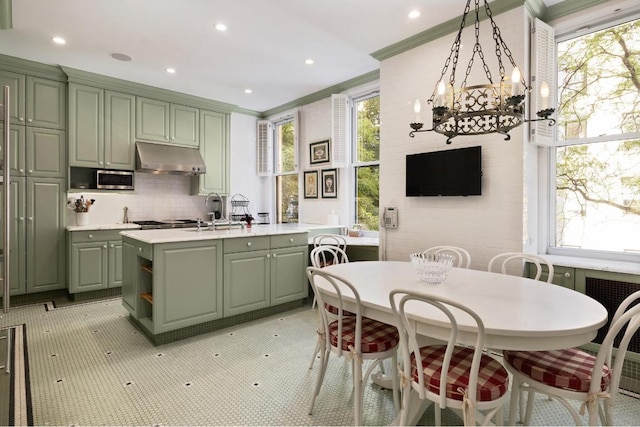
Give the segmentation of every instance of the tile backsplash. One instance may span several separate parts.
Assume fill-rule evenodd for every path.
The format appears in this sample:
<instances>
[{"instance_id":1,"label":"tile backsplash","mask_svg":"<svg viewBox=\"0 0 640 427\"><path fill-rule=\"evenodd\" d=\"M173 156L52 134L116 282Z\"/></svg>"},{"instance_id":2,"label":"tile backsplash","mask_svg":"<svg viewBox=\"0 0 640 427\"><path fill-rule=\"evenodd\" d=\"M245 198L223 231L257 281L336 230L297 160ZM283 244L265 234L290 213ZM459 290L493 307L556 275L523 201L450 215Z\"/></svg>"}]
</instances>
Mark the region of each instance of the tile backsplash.
<instances>
[{"instance_id":1,"label":"tile backsplash","mask_svg":"<svg viewBox=\"0 0 640 427\"><path fill-rule=\"evenodd\" d=\"M78 198L82 196L86 199L95 199L95 203L89 210L89 225L121 223L123 219L124 207L128 207L128 217L130 221L153 219L159 220L166 219L190 219L197 218L208 219L204 196L195 196L190 194L191 179L198 179L187 176L157 175L135 172L135 190L118 192L100 191L102 192L78 191L68 192L68 198ZM67 225L76 225L75 213L71 210L67 210Z\"/></svg>"}]
</instances>

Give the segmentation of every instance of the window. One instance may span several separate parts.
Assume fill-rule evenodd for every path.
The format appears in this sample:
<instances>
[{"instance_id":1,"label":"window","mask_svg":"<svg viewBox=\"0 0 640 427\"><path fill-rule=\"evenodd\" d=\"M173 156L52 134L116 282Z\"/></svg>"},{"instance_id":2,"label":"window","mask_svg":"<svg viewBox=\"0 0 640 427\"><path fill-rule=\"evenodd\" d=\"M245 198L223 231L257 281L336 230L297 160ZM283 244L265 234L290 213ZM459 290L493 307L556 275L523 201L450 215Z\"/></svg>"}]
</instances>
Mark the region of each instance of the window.
<instances>
[{"instance_id":1,"label":"window","mask_svg":"<svg viewBox=\"0 0 640 427\"><path fill-rule=\"evenodd\" d=\"M380 97L378 92L354 99L353 120L354 125L353 146L353 160L355 204L355 223L361 224L365 230L378 231L379 227L379 181L380 125Z\"/></svg>"},{"instance_id":2,"label":"window","mask_svg":"<svg viewBox=\"0 0 640 427\"><path fill-rule=\"evenodd\" d=\"M551 223L550 253L589 256L589 252L611 259L625 259L624 253L640 253L640 172L640 76L638 66L640 62L640 20L636 19L566 40L557 42L559 94L557 140L557 148L552 149L552 195L550 204L555 215Z\"/></svg>"},{"instance_id":3,"label":"window","mask_svg":"<svg viewBox=\"0 0 640 427\"><path fill-rule=\"evenodd\" d=\"M274 165L276 205L276 217L278 223L289 223L298 222L298 178L296 132L296 122L293 116L290 116L280 121L275 122L273 127L274 135L273 139L274 143Z\"/></svg>"}]
</instances>

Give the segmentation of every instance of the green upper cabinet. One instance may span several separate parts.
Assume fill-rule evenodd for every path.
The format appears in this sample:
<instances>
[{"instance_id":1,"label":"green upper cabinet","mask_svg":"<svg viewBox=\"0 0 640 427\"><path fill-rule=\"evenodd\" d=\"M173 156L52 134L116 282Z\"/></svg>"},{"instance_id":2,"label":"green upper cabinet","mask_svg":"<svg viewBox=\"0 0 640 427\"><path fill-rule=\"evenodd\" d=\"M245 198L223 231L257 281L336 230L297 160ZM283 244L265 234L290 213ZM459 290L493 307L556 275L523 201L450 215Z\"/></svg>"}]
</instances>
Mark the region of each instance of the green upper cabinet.
<instances>
[{"instance_id":1,"label":"green upper cabinet","mask_svg":"<svg viewBox=\"0 0 640 427\"><path fill-rule=\"evenodd\" d=\"M60 178L66 177L66 132L57 130L40 128L26 127L26 175L30 176Z\"/></svg>"},{"instance_id":2,"label":"green upper cabinet","mask_svg":"<svg viewBox=\"0 0 640 427\"><path fill-rule=\"evenodd\" d=\"M135 166L135 119L136 115L135 106L135 96L109 91L105 91L105 123L104 152L105 166L110 169L134 170Z\"/></svg>"},{"instance_id":3,"label":"green upper cabinet","mask_svg":"<svg viewBox=\"0 0 640 427\"><path fill-rule=\"evenodd\" d=\"M72 167L100 168L134 170L135 140L135 96L76 84L69 84L69 162Z\"/></svg>"},{"instance_id":4,"label":"green upper cabinet","mask_svg":"<svg viewBox=\"0 0 640 427\"><path fill-rule=\"evenodd\" d=\"M104 93L102 89L74 84L69 84L69 158L70 166L91 167L104 167Z\"/></svg>"},{"instance_id":5,"label":"green upper cabinet","mask_svg":"<svg viewBox=\"0 0 640 427\"><path fill-rule=\"evenodd\" d=\"M26 100L25 104L26 112L26 125L31 126L54 129L66 129L66 83L28 76L26 78Z\"/></svg>"},{"instance_id":6,"label":"green upper cabinet","mask_svg":"<svg viewBox=\"0 0 640 427\"><path fill-rule=\"evenodd\" d=\"M0 87L9 86L10 88L10 111L11 122L14 124L25 124L25 88L26 76L21 74L0 70Z\"/></svg>"},{"instance_id":7,"label":"green upper cabinet","mask_svg":"<svg viewBox=\"0 0 640 427\"><path fill-rule=\"evenodd\" d=\"M136 97L136 138L144 140L196 147L199 147L199 109L187 106L141 97Z\"/></svg>"},{"instance_id":8,"label":"green upper cabinet","mask_svg":"<svg viewBox=\"0 0 640 427\"><path fill-rule=\"evenodd\" d=\"M196 108L170 103L170 143L190 146L198 148L199 144L199 109Z\"/></svg>"},{"instance_id":9,"label":"green upper cabinet","mask_svg":"<svg viewBox=\"0 0 640 427\"><path fill-rule=\"evenodd\" d=\"M25 168L25 126L14 126L16 125L10 127L10 144L9 148L10 152L10 161L11 175L23 176ZM4 123L0 123L0 144L4 143ZM4 153L0 150L0 170L2 170L4 166Z\"/></svg>"},{"instance_id":10,"label":"green upper cabinet","mask_svg":"<svg viewBox=\"0 0 640 427\"><path fill-rule=\"evenodd\" d=\"M141 97L137 97L136 102L136 138L146 140L161 142L170 142L170 128L169 124L170 110L170 103Z\"/></svg>"},{"instance_id":11,"label":"green upper cabinet","mask_svg":"<svg viewBox=\"0 0 640 427\"><path fill-rule=\"evenodd\" d=\"M220 195L229 194L229 115L216 112L202 110L200 113L200 150L206 165L207 170L206 174L201 175L196 179L192 180L193 186L192 193L204 195L213 192L219 193Z\"/></svg>"}]
</instances>

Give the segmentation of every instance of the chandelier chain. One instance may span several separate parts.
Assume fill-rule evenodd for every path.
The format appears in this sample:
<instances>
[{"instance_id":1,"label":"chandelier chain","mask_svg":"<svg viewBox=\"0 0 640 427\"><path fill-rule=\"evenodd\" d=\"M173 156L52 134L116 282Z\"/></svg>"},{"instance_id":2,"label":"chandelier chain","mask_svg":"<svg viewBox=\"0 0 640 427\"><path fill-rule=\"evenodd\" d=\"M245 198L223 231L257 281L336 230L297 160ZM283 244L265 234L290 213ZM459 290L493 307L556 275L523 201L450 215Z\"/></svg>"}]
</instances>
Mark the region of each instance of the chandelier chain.
<instances>
[{"instance_id":1,"label":"chandelier chain","mask_svg":"<svg viewBox=\"0 0 640 427\"><path fill-rule=\"evenodd\" d=\"M482 62L485 73L487 78L492 85L493 83L492 75L489 68L486 63L482 47L479 40L480 36L479 0L475 0L475 25L474 23L475 31L475 42L472 55L467 67L464 80L463 81L461 87L467 87L467 79L471 72L474 62L475 55L478 54Z\"/></svg>"}]
</instances>

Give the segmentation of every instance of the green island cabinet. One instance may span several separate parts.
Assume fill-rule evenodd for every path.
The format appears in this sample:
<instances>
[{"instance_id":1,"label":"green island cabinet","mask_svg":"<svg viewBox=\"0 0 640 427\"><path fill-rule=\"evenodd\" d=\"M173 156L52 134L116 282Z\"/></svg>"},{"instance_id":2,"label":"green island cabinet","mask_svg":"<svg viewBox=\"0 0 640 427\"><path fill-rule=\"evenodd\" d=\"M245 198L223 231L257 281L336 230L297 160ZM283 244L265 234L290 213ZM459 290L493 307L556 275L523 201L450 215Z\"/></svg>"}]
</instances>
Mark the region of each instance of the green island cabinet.
<instances>
[{"instance_id":1,"label":"green island cabinet","mask_svg":"<svg viewBox=\"0 0 640 427\"><path fill-rule=\"evenodd\" d=\"M136 100L136 138L144 140L196 147L195 148L199 147L199 126L200 114L198 108L137 96Z\"/></svg>"},{"instance_id":2,"label":"green island cabinet","mask_svg":"<svg viewBox=\"0 0 640 427\"><path fill-rule=\"evenodd\" d=\"M133 170L135 166L135 96L83 85L71 83L69 87L69 166L74 167L101 168L123 170Z\"/></svg>"},{"instance_id":3,"label":"green island cabinet","mask_svg":"<svg viewBox=\"0 0 640 427\"><path fill-rule=\"evenodd\" d=\"M62 130L66 128L66 83L30 76L4 70L0 70L0 86L9 85L11 95L10 114L12 124L32 126L36 127Z\"/></svg>"},{"instance_id":4,"label":"green island cabinet","mask_svg":"<svg viewBox=\"0 0 640 427\"><path fill-rule=\"evenodd\" d=\"M120 230L110 230L67 231L69 293L86 292L122 286L122 239L119 234Z\"/></svg>"},{"instance_id":5,"label":"green island cabinet","mask_svg":"<svg viewBox=\"0 0 640 427\"><path fill-rule=\"evenodd\" d=\"M308 296L308 283L305 272L308 254L307 233L296 233L283 235L227 238L169 243L149 244L124 235L122 243L123 270L122 293L123 305L134 319L150 334L154 335L284 303L302 299Z\"/></svg>"},{"instance_id":6,"label":"green island cabinet","mask_svg":"<svg viewBox=\"0 0 640 427\"><path fill-rule=\"evenodd\" d=\"M157 334L222 318L222 240L211 240L192 242L179 242L150 245L124 236L123 241L123 281L122 292L123 304L137 321L151 334Z\"/></svg>"},{"instance_id":7,"label":"green island cabinet","mask_svg":"<svg viewBox=\"0 0 640 427\"><path fill-rule=\"evenodd\" d=\"M229 195L229 135L230 119L228 114L221 113L210 111L200 110L200 150L207 168L207 172L192 180L192 194L205 195L213 192L223 195Z\"/></svg>"},{"instance_id":8,"label":"green island cabinet","mask_svg":"<svg viewBox=\"0 0 640 427\"><path fill-rule=\"evenodd\" d=\"M309 296L305 270L308 258L308 245L306 233L237 238L224 240L224 316L230 316L301 299Z\"/></svg>"}]
</instances>

